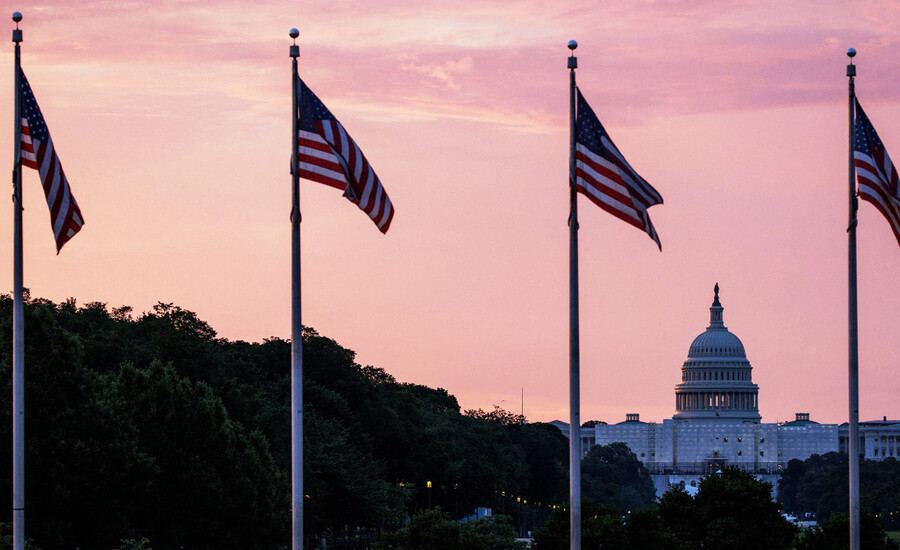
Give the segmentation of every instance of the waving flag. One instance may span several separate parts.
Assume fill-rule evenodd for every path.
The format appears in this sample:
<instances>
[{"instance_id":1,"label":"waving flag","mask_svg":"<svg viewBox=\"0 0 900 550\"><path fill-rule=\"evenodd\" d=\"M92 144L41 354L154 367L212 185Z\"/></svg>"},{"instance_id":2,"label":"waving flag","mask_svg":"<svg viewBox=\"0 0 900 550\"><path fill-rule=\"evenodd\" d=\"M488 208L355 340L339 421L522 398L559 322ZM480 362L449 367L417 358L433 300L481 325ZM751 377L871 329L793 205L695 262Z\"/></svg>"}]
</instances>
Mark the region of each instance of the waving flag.
<instances>
[{"instance_id":1,"label":"waving flag","mask_svg":"<svg viewBox=\"0 0 900 550\"><path fill-rule=\"evenodd\" d=\"M80 230L84 222L78 205L71 193L70 187L56 153L47 127L24 72L20 70L21 86L20 92L21 118L21 138L20 157L22 165L36 169L39 173L50 212L51 222L58 253L66 242Z\"/></svg>"},{"instance_id":2,"label":"waving flag","mask_svg":"<svg viewBox=\"0 0 900 550\"><path fill-rule=\"evenodd\" d=\"M365 212L373 221L382 233L386 233L390 226L394 213L393 206L377 176L360 149L341 124L298 76L299 110L299 165L301 177L343 190L344 196Z\"/></svg>"},{"instance_id":3,"label":"waving flag","mask_svg":"<svg viewBox=\"0 0 900 550\"><path fill-rule=\"evenodd\" d=\"M859 197L873 204L887 219L900 245L900 193L898 193L898 173L877 133L857 100L854 133L854 162L857 176Z\"/></svg>"},{"instance_id":4,"label":"waving flag","mask_svg":"<svg viewBox=\"0 0 900 550\"><path fill-rule=\"evenodd\" d=\"M634 171L618 150L579 90L577 90L576 141L576 189L601 208L622 220L646 232L661 249L660 241L647 213L649 207L663 202L662 197L650 184Z\"/></svg>"},{"instance_id":5,"label":"waving flag","mask_svg":"<svg viewBox=\"0 0 900 550\"><path fill-rule=\"evenodd\" d=\"M72 194L68 181L53 147L53 141L43 117L23 71L19 68L19 76L22 80L21 97L22 114L21 155L22 164L38 171L50 211L50 224L53 228L53 236L56 240L56 253L58 254L63 245L77 233L84 224L78 204Z\"/></svg>"}]
</instances>

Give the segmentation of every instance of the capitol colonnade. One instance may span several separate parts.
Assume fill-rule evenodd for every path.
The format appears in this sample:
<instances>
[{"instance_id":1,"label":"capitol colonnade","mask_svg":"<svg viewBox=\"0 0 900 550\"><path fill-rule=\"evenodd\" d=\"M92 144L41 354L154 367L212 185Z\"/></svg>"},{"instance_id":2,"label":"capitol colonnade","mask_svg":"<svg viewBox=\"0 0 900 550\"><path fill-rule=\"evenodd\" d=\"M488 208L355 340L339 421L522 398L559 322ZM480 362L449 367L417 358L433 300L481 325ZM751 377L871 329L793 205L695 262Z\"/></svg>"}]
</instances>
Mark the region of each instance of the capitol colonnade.
<instances>
[{"instance_id":1,"label":"capitol colonnade","mask_svg":"<svg viewBox=\"0 0 900 550\"><path fill-rule=\"evenodd\" d=\"M758 410L758 396L754 393L740 391L714 392L699 392L686 391L676 394L676 411L743 411Z\"/></svg>"}]
</instances>

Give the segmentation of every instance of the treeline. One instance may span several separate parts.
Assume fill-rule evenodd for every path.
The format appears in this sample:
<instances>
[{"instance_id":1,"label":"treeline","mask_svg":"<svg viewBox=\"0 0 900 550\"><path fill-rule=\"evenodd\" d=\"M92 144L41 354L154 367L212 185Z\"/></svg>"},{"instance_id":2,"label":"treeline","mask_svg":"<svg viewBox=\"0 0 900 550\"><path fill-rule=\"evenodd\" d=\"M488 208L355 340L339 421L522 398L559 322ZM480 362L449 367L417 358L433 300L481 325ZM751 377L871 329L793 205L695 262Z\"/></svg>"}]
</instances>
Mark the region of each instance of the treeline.
<instances>
[{"instance_id":1,"label":"treeline","mask_svg":"<svg viewBox=\"0 0 900 550\"><path fill-rule=\"evenodd\" d=\"M787 520L771 497L772 485L734 466L727 466L717 473L702 477L694 497L677 486L667 492L654 503L625 513L615 506L598 505L586 497L582 506L582 548L610 550L693 550L716 549L741 550L844 550L848 548L849 523L846 514L834 514L820 526L802 530ZM533 550L566 550L570 547L568 512L560 509L534 537ZM887 536L870 513L863 513L861 520L861 548L868 550L896 550L900 547ZM423 550L429 546L422 546L414 550Z\"/></svg>"},{"instance_id":2,"label":"treeline","mask_svg":"<svg viewBox=\"0 0 900 550\"><path fill-rule=\"evenodd\" d=\"M815 454L803 461L795 459L788 463L779 482L779 497L786 511L799 517L813 515L822 522L835 513L846 511L849 498L849 483L847 455L832 452L822 455ZM888 530L900 530L900 462L891 456L881 461L860 460L860 506L875 515L881 525Z\"/></svg>"},{"instance_id":3,"label":"treeline","mask_svg":"<svg viewBox=\"0 0 900 550\"><path fill-rule=\"evenodd\" d=\"M277 337L253 343L225 340L193 313L172 304L158 303L152 311L136 314L129 307L111 308L100 302L78 306L73 299L60 303L28 298L25 309L26 416L26 532L38 547L113 548L123 539L148 539L154 548L277 548L290 541L290 342ZM524 419L501 410L462 412L455 398L445 390L398 382L380 368L356 364L354 352L304 327L304 448L306 532L310 540L395 529L421 509L439 506L454 518L469 514L479 505L538 521L541 511L567 499L567 438L556 428L546 424L524 424ZM11 297L0 295L0 341L5 351L0 362L0 440L11 442ZM11 502L11 475L0 476L0 496ZM11 472L11 449L0 454L0 472ZM12 520L8 507L1 522Z\"/></svg>"}]
</instances>

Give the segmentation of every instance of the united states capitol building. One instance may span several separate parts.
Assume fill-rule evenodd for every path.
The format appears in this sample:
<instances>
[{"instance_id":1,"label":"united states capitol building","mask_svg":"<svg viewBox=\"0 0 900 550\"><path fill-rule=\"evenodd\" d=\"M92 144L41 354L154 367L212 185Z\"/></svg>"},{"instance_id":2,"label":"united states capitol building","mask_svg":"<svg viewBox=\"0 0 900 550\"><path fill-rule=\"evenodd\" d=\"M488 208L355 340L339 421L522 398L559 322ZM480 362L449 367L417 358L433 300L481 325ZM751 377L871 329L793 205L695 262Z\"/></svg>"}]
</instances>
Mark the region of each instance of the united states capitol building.
<instances>
[{"instance_id":1,"label":"united states capitol building","mask_svg":"<svg viewBox=\"0 0 900 550\"><path fill-rule=\"evenodd\" d=\"M810 419L809 413L797 413L794 421L782 423L762 423L758 407L759 387L752 381L752 368L740 339L726 328L716 284L709 325L690 345L687 359L681 367L681 381L675 387L675 415L659 423L641 421L638 413L626 414L625 421L617 424L602 423L581 429L582 452L586 453L592 446L624 441L652 475L659 495L675 484L696 485L702 476L715 472L729 464L756 474L776 487L781 471L791 459L805 459L812 455L836 451L847 453L848 424L821 424ZM885 419L860 423L860 451L866 459L879 460L889 457L900 457L900 421ZM556 424L568 435L568 424L555 420Z\"/></svg>"}]
</instances>

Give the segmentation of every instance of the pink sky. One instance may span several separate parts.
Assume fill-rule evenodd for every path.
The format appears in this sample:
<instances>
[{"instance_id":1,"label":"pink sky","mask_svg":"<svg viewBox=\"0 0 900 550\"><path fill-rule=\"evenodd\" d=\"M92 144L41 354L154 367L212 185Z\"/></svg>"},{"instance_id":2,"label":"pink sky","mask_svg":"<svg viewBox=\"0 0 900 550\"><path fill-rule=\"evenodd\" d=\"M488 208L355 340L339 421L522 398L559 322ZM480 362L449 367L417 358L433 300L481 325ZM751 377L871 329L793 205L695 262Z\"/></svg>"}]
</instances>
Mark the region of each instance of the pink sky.
<instances>
[{"instance_id":1,"label":"pink sky","mask_svg":"<svg viewBox=\"0 0 900 550\"><path fill-rule=\"evenodd\" d=\"M90 4L69 0L10 7L24 12L23 64L87 223L57 257L36 172L25 171L25 283L34 296L131 306L142 312L161 300L195 311L225 338L253 341L290 335L290 27L300 28L301 75L361 145L395 204L396 216L386 237L335 189L303 181L303 322L357 352L358 362L382 367L400 380L448 389L465 408L501 406L518 412L522 390L529 420L568 419L568 107L567 40L578 39L578 85L624 154L666 200L649 211L664 246L661 254L646 235L580 199L582 418L618 422L630 411L657 422L674 414L674 389L692 339L706 328L713 284L720 283L726 325L743 340L754 371L764 421L784 421L803 411L822 422L845 422L847 415L847 108L846 49L858 49L857 93L890 152L900 153L900 7L888 0L764 2L625 0L613 3L486 0L469 2L165 1ZM860 413L863 419L900 418L900 323L900 250L886 222L870 204L861 204L859 234ZM1 210L0 288L11 290L12 206ZM12 113L12 42L2 54L6 74L0 109ZM12 157L12 128L0 140Z\"/></svg>"}]
</instances>

